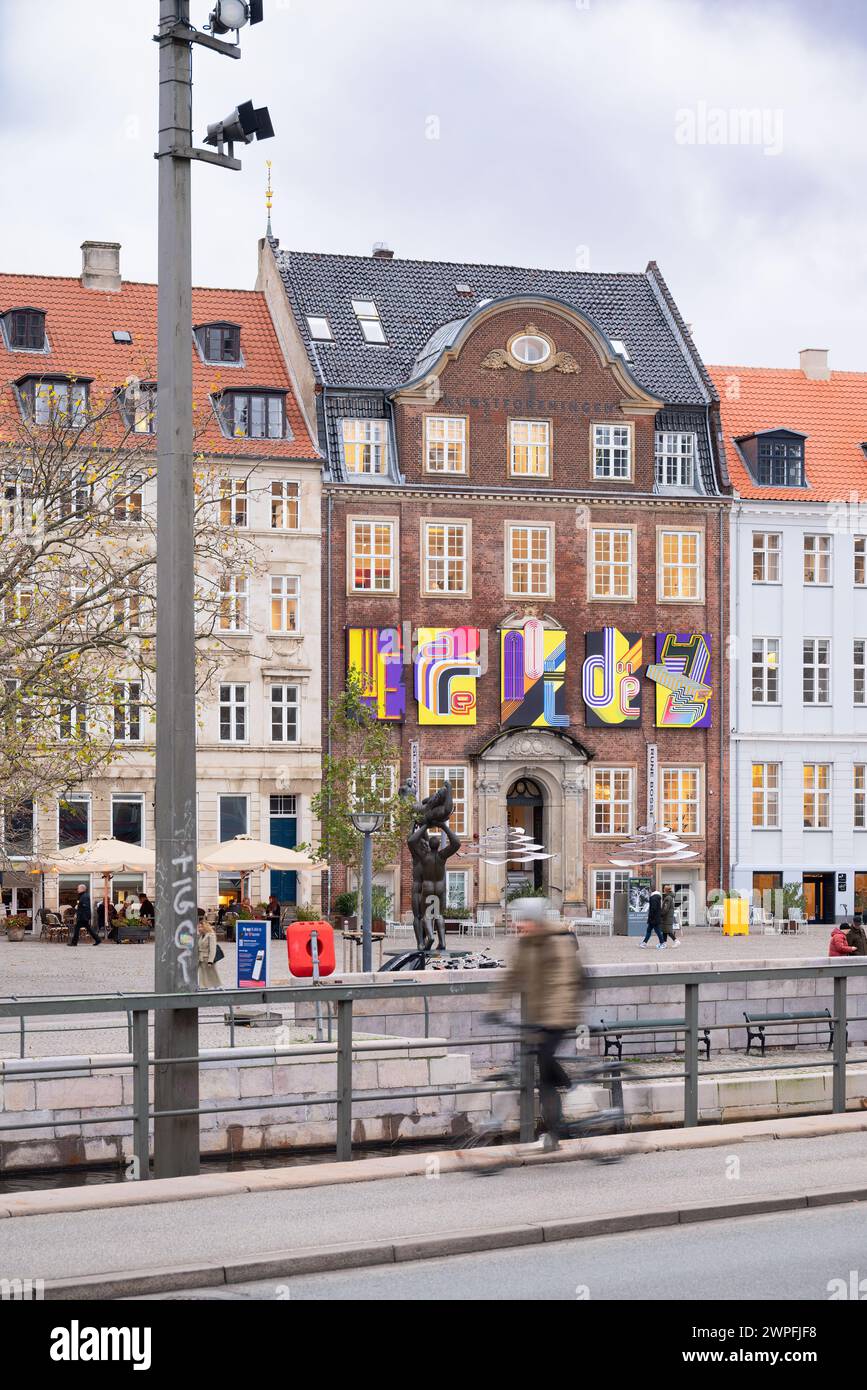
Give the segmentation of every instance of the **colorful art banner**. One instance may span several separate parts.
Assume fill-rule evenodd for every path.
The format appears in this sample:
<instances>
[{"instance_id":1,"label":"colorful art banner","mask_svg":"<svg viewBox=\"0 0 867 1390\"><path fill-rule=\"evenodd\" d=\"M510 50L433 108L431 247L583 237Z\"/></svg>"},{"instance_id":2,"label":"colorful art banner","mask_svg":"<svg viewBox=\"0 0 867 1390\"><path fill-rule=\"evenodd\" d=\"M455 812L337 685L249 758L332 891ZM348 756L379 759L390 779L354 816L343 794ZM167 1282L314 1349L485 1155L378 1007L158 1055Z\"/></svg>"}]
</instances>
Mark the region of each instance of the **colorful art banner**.
<instances>
[{"instance_id":1,"label":"colorful art banner","mask_svg":"<svg viewBox=\"0 0 867 1390\"><path fill-rule=\"evenodd\" d=\"M539 619L527 618L521 628L501 631L501 723L506 728L532 727L565 728L570 722L565 707L566 631L558 628L546 628Z\"/></svg>"},{"instance_id":2,"label":"colorful art banner","mask_svg":"<svg viewBox=\"0 0 867 1390\"><path fill-rule=\"evenodd\" d=\"M656 727L707 728L711 726L711 702L713 691L709 682L711 661L711 637L709 633L656 633L655 638L656 663L647 667L647 676L656 682Z\"/></svg>"},{"instance_id":3,"label":"colorful art banner","mask_svg":"<svg viewBox=\"0 0 867 1390\"><path fill-rule=\"evenodd\" d=\"M348 669L356 668L361 676L364 700L379 720L402 720L406 712L405 674L400 630L396 628L348 628Z\"/></svg>"},{"instance_id":4,"label":"colorful art banner","mask_svg":"<svg viewBox=\"0 0 867 1390\"><path fill-rule=\"evenodd\" d=\"M458 627L454 628L419 628L417 635L417 654L415 664L415 692L418 704L418 721L420 725L476 725L476 681L481 672L479 659L480 635L478 628Z\"/></svg>"},{"instance_id":5,"label":"colorful art banner","mask_svg":"<svg viewBox=\"0 0 867 1390\"><path fill-rule=\"evenodd\" d=\"M600 631L585 633L585 659L582 670L582 690L585 707L586 723L590 728L639 723L641 718L641 692L640 671L643 647L640 633L622 633L616 627L606 627Z\"/></svg>"}]
</instances>

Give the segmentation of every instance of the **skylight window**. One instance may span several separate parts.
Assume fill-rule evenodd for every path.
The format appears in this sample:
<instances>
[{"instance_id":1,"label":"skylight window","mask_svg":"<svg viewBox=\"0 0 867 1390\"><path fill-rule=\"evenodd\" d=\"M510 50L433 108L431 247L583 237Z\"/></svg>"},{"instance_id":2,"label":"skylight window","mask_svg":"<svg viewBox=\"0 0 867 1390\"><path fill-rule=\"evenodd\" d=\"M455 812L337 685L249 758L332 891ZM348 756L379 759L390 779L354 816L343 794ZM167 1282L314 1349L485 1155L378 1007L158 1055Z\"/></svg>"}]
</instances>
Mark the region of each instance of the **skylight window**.
<instances>
[{"instance_id":1,"label":"skylight window","mask_svg":"<svg viewBox=\"0 0 867 1390\"><path fill-rule=\"evenodd\" d=\"M318 341L329 341L333 340L333 335L328 318L324 316L315 316L307 315L307 321L308 327L311 338Z\"/></svg>"},{"instance_id":2,"label":"skylight window","mask_svg":"<svg viewBox=\"0 0 867 1390\"><path fill-rule=\"evenodd\" d=\"M132 334L127 330L114 329L112 333L112 336L115 343L124 344L132 344L133 341Z\"/></svg>"},{"instance_id":3,"label":"skylight window","mask_svg":"<svg viewBox=\"0 0 867 1390\"><path fill-rule=\"evenodd\" d=\"M471 285L465 282L459 282L455 284L455 291L461 295L472 295L472 289Z\"/></svg>"},{"instance_id":4,"label":"skylight window","mask_svg":"<svg viewBox=\"0 0 867 1390\"><path fill-rule=\"evenodd\" d=\"M376 304L372 301L353 300L351 302L365 340L372 343L385 343L386 340L383 327Z\"/></svg>"},{"instance_id":5,"label":"skylight window","mask_svg":"<svg viewBox=\"0 0 867 1390\"><path fill-rule=\"evenodd\" d=\"M611 345L616 354L620 356L627 362L632 360L625 343L621 338L611 338Z\"/></svg>"}]
</instances>

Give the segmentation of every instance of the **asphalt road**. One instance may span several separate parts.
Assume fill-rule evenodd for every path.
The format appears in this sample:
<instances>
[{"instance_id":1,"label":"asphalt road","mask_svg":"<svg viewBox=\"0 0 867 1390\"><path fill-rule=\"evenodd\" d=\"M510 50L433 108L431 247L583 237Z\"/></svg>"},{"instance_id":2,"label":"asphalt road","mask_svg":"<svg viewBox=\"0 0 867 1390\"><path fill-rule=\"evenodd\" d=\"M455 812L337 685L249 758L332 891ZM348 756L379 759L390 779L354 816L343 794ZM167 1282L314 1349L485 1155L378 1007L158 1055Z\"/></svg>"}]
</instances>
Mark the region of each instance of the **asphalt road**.
<instances>
[{"instance_id":1,"label":"asphalt road","mask_svg":"<svg viewBox=\"0 0 867 1390\"><path fill-rule=\"evenodd\" d=\"M443 1300L528 1301L659 1300L661 1327L665 1325L665 1304L691 1300L785 1300L828 1301L835 1279L850 1288L852 1270L867 1282L867 1206L854 1205L732 1220L434 1260L237 1286L173 1297L202 1299L306 1301L419 1301L430 1307Z\"/></svg>"}]
</instances>

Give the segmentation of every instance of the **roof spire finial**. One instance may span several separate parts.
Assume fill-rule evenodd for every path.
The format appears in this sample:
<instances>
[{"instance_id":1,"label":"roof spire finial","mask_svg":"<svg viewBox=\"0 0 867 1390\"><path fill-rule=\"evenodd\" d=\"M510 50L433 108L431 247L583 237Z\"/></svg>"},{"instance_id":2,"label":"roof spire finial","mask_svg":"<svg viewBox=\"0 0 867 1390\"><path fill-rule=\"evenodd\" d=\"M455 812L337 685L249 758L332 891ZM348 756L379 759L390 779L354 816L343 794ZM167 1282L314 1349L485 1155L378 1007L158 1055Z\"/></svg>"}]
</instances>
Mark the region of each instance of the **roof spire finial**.
<instances>
[{"instance_id":1,"label":"roof spire finial","mask_svg":"<svg viewBox=\"0 0 867 1390\"><path fill-rule=\"evenodd\" d=\"M266 236L272 237L271 212L273 197L271 179L271 173L272 161L266 159L267 175L267 183L265 199L267 214L267 221Z\"/></svg>"}]
</instances>

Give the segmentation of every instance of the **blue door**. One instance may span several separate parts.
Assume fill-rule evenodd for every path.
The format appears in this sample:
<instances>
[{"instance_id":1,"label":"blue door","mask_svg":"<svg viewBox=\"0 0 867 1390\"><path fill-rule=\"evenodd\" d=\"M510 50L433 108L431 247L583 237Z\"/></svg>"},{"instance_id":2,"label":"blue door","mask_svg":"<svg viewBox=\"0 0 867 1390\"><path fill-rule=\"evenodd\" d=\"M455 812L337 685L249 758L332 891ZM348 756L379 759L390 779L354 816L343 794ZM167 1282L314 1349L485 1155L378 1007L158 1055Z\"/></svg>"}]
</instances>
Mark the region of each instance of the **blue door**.
<instances>
[{"instance_id":1,"label":"blue door","mask_svg":"<svg viewBox=\"0 0 867 1390\"><path fill-rule=\"evenodd\" d=\"M294 848L297 843L297 817L295 813L295 798L275 796L271 798L270 833L270 842L283 848ZM270 890L283 903L297 903L297 874L293 871L270 871Z\"/></svg>"}]
</instances>

